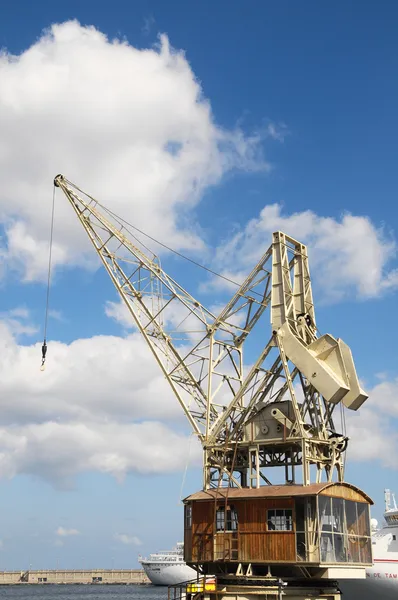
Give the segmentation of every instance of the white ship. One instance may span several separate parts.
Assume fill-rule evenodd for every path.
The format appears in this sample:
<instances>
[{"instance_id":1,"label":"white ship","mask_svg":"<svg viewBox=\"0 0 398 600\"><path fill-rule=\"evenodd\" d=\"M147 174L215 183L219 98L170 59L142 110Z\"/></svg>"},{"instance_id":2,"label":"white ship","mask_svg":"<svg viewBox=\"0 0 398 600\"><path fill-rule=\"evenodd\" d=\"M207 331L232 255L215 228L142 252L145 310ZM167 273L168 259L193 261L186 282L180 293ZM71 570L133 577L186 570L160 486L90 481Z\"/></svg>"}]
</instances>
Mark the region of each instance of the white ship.
<instances>
[{"instance_id":1,"label":"white ship","mask_svg":"<svg viewBox=\"0 0 398 600\"><path fill-rule=\"evenodd\" d=\"M150 554L149 558L145 558L139 557L139 561L148 577L153 584L163 586L174 585L194 579L197 575L196 571L184 563L183 552L183 542L179 542L173 550Z\"/></svg>"},{"instance_id":2,"label":"white ship","mask_svg":"<svg viewBox=\"0 0 398 600\"><path fill-rule=\"evenodd\" d=\"M367 576L365 580L351 581L341 581L340 586L344 600L358 599L363 600L373 600L378 597L381 600L398 600L398 509L394 495L389 490L385 490L385 509L384 516L385 522L381 528L377 530L377 521L372 519L372 524L375 530L372 536L373 559L374 567L367 569Z\"/></svg>"}]
</instances>

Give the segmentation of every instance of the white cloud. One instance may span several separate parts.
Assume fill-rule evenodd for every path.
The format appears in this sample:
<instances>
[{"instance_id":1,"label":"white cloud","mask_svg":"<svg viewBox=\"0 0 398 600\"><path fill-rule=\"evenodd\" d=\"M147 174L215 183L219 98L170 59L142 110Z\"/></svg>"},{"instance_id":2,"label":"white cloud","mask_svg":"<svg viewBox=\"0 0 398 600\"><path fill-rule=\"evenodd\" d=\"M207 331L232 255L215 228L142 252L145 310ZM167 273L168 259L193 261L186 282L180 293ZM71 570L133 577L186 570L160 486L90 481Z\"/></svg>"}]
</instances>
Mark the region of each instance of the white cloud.
<instances>
[{"instance_id":1,"label":"white cloud","mask_svg":"<svg viewBox=\"0 0 398 600\"><path fill-rule=\"evenodd\" d=\"M289 133L287 126L283 123L279 124L272 123L269 123L267 127L267 135L278 141L283 142L285 138Z\"/></svg>"},{"instance_id":2,"label":"white cloud","mask_svg":"<svg viewBox=\"0 0 398 600\"><path fill-rule=\"evenodd\" d=\"M393 417L398 419L398 378L394 379L391 381L388 380L386 374L379 374L379 376L382 380L372 389L372 404L377 404L377 408L381 415Z\"/></svg>"},{"instance_id":3,"label":"white cloud","mask_svg":"<svg viewBox=\"0 0 398 600\"><path fill-rule=\"evenodd\" d=\"M347 432L350 439L348 454L348 460L353 460L364 462L371 460L378 460L383 466L393 469L398 469L398 464L396 458L398 451L398 379L391 381L383 381L375 385L369 392L369 399L357 414L346 410Z\"/></svg>"},{"instance_id":4,"label":"white cloud","mask_svg":"<svg viewBox=\"0 0 398 600\"><path fill-rule=\"evenodd\" d=\"M133 545L137 546L142 545L142 541L136 536L129 535L125 534L118 533L114 535L114 538L120 542L127 545Z\"/></svg>"},{"instance_id":5,"label":"white cloud","mask_svg":"<svg viewBox=\"0 0 398 600\"><path fill-rule=\"evenodd\" d=\"M61 310L50 309L48 313L49 318L51 318L55 320L63 322L65 319Z\"/></svg>"},{"instance_id":6,"label":"white cloud","mask_svg":"<svg viewBox=\"0 0 398 600\"><path fill-rule=\"evenodd\" d=\"M111 318L121 325L123 328L129 330L135 327L134 323L133 318L130 313L123 301L116 302L112 301L107 301L105 307L105 314L110 318Z\"/></svg>"},{"instance_id":7,"label":"white cloud","mask_svg":"<svg viewBox=\"0 0 398 600\"><path fill-rule=\"evenodd\" d=\"M76 529L70 528L72 529L68 529L61 526L59 526L56 531L56 535L63 537L73 536L80 535L80 532Z\"/></svg>"},{"instance_id":8,"label":"white cloud","mask_svg":"<svg viewBox=\"0 0 398 600\"><path fill-rule=\"evenodd\" d=\"M93 27L83 27L75 20L53 26L20 56L12 56L4 50L0 56L0 128L2 132L0 142L0 216L6 232L6 246L1 251L3 268L19 268L24 280L46 279L53 176L60 172L106 204L123 217L177 248L199 248L203 246L191 211L207 187L218 183L226 172L235 169L266 169L270 166L261 157L261 141L266 135L247 136L240 130L223 130L215 124L210 106L183 52L174 50L164 34L155 48L137 50L125 41L111 40ZM84 232L61 192L56 196L53 264L89 266L96 264ZM268 137L280 137L277 128L270 125Z\"/></svg>"},{"instance_id":9,"label":"white cloud","mask_svg":"<svg viewBox=\"0 0 398 600\"><path fill-rule=\"evenodd\" d=\"M0 321L0 346L2 357L0 368L0 394L3 399L0 426L0 478L11 477L21 473L39 476L60 486L70 485L76 473L90 471L108 473L121 480L130 471L155 474L181 470L185 467L190 431L179 406L142 339L136 333L125 338L102 336L77 340L68 345L58 342L49 343L46 371L40 372L40 344L25 346L19 345L6 323ZM193 460L199 460L200 452L198 447Z\"/></svg>"},{"instance_id":10,"label":"white cloud","mask_svg":"<svg viewBox=\"0 0 398 600\"><path fill-rule=\"evenodd\" d=\"M350 296L365 298L378 296L387 290L398 287L398 269L391 267L391 262L396 257L397 247L393 239L381 228L377 228L368 217L345 214L338 219L320 216L311 211L307 211L290 214L283 214L282 207L278 204L264 206L258 218L252 219L228 241L217 249L216 262L223 274L236 281L240 281L243 274L259 260L262 254L271 242L271 233L280 230L309 246L310 268L315 277L313 279L323 299L334 301ZM226 285L222 280L213 280L212 285L218 287Z\"/></svg>"},{"instance_id":11,"label":"white cloud","mask_svg":"<svg viewBox=\"0 0 398 600\"><path fill-rule=\"evenodd\" d=\"M141 30L144 35L149 35L149 34L156 23L154 18L153 15L151 15L145 18L144 19L144 23Z\"/></svg>"},{"instance_id":12,"label":"white cloud","mask_svg":"<svg viewBox=\"0 0 398 600\"><path fill-rule=\"evenodd\" d=\"M91 338L74 340L70 345L54 341L49 343L45 373L40 371L41 343L28 346L18 345L8 327L0 322L0 346L3 358L0 368L0 391L2 398L2 411L1 422L6 425L51 422L78 421L85 422L94 415L99 422L105 422L113 417L123 420L148 419L163 419L174 421L182 417L180 408L145 344L144 340L137 334L122 338L114 336L95 336Z\"/></svg>"},{"instance_id":13,"label":"white cloud","mask_svg":"<svg viewBox=\"0 0 398 600\"><path fill-rule=\"evenodd\" d=\"M94 471L111 474L121 481L128 472L138 472L144 474L162 474L184 468L188 437L174 432L161 423L153 421L124 424L116 420L98 424L94 419L84 424L74 421L63 423L49 422L4 428L0 428L0 476L12 477L18 474L33 474L46 479L60 486L70 486L76 473Z\"/></svg>"},{"instance_id":14,"label":"white cloud","mask_svg":"<svg viewBox=\"0 0 398 600\"><path fill-rule=\"evenodd\" d=\"M30 317L30 311L25 307L17 307L8 311L8 315L13 318L24 320L29 319Z\"/></svg>"},{"instance_id":15,"label":"white cloud","mask_svg":"<svg viewBox=\"0 0 398 600\"><path fill-rule=\"evenodd\" d=\"M92 471L107 473L121 480L128 472L154 474L183 470L186 466L191 435L182 412L141 338L136 334L121 338L113 336L98 336L65 344L54 342L50 343L46 372L40 372L40 345L20 346L8 326L0 321L0 346L2 357L0 368L0 393L2 400L0 435L0 478L10 478L22 473L37 476L60 486L69 486L77 473ZM351 438L348 454L349 460L361 461L376 460L388 467L395 468L398 449L398 380L383 379L369 392L370 398L358 413L346 412L348 434ZM190 464L200 464L201 456L199 444L193 443Z\"/></svg>"},{"instance_id":16,"label":"white cloud","mask_svg":"<svg viewBox=\"0 0 398 600\"><path fill-rule=\"evenodd\" d=\"M199 323L197 317L191 314L188 308L178 301L174 301L169 304L165 302L161 303L155 311L160 309L160 305L164 307L158 320L162 325L165 331L178 340L178 345L181 353L182 347L187 343L187 351L197 341L206 335L206 327ZM136 331L137 328L131 314L127 308L124 301L121 300L117 302L107 301L105 305L105 314L110 318L117 322L125 331L132 330ZM144 299L144 303L146 303L151 312L154 310L149 299ZM212 306L209 310L215 315ZM235 318L230 320L233 322L239 321Z\"/></svg>"},{"instance_id":17,"label":"white cloud","mask_svg":"<svg viewBox=\"0 0 398 600\"><path fill-rule=\"evenodd\" d=\"M24 307L18 307L2 313L0 311L0 318L12 334L17 338L21 336L27 336L29 337L37 333L38 329L34 324L30 322L30 312Z\"/></svg>"}]
</instances>

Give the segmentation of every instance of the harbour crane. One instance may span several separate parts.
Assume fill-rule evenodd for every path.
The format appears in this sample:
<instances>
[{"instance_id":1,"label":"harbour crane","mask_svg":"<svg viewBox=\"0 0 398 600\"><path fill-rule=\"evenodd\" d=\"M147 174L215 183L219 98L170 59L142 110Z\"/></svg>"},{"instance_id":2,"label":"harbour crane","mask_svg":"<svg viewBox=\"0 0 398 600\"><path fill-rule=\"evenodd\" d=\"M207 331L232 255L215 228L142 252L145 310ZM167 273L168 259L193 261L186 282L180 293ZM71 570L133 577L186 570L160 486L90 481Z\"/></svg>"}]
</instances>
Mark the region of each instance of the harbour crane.
<instances>
[{"instance_id":1,"label":"harbour crane","mask_svg":"<svg viewBox=\"0 0 398 600\"><path fill-rule=\"evenodd\" d=\"M274 232L271 244L228 303L217 316L205 307L163 270L157 257L143 252L141 244L135 245L128 225L62 176L55 177L55 185L62 190L72 206L134 322L148 345L181 406L204 451L204 489L217 485L221 481L239 487L257 487L269 478L262 472L270 466L284 467L286 483L296 481L296 467L302 465L302 483L311 483L310 465L316 466L315 482L321 481L323 471L330 481L336 469L338 481L344 480L343 457L348 438L334 428L333 413L339 403L352 410L357 410L368 397L359 384L350 349L343 341L328 334L318 337L306 246L281 232ZM271 336L247 373L242 358L245 343L268 308L270 312Z\"/></svg>"},{"instance_id":2,"label":"harbour crane","mask_svg":"<svg viewBox=\"0 0 398 600\"><path fill-rule=\"evenodd\" d=\"M263 562L308 563L311 568L318 563L318 577L322 560L320 522L314 503L319 494L339 495L347 503L352 501L372 503L363 493L344 482L344 458L348 441L346 432L336 429L334 415L338 406L357 411L368 397L359 382L350 348L342 339L318 332L306 246L281 231L273 232L271 244L226 305L220 312L208 309L163 270L159 259L138 238L136 229L63 176L58 174L53 182L66 196L127 309L135 327L142 335L184 412L203 449L203 492L208 495L188 498L185 518L186 534L190 540L190 562L203 572L217 572L227 572L227 564L257 564L260 573ZM286 555L248 558L247 550L232 550L234 529L227 536L226 521L232 526L234 508L229 507L228 498L245 499L254 506L255 498L287 494L298 515L301 504L294 504L298 488L307 503L307 515L303 520L306 554L300 556L298 537L293 560ZM209 512L206 534L192 532L192 509L212 497L217 508L217 493L224 499L224 530ZM244 347L257 329L256 343L264 339L264 314L268 309L271 326L268 339L249 366L244 363ZM283 493L272 484L273 474L282 479ZM369 561L369 555L363 555L362 565ZM336 562L345 563L341 556Z\"/></svg>"}]
</instances>

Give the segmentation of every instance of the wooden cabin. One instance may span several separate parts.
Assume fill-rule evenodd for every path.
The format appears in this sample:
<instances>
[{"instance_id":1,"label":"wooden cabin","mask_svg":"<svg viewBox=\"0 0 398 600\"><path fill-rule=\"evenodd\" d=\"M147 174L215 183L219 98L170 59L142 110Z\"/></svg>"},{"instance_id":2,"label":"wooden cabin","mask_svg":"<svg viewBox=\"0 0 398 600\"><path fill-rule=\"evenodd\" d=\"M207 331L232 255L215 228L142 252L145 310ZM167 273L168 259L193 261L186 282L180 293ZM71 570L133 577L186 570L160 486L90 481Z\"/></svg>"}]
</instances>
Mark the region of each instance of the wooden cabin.
<instances>
[{"instance_id":1,"label":"wooden cabin","mask_svg":"<svg viewBox=\"0 0 398 600\"><path fill-rule=\"evenodd\" d=\"M347 483L323 483L304 486L298 485L264 486L256 489L244 488L219 488L197 492L185 499L184 557L187 563L200 568L205 573L217 573L227 569L233 573L239 564L259 567L272 564L295 565L306 567L366 566L372 564L370 512L371 499L359 489Z\"/></svg>"}]
</instances>

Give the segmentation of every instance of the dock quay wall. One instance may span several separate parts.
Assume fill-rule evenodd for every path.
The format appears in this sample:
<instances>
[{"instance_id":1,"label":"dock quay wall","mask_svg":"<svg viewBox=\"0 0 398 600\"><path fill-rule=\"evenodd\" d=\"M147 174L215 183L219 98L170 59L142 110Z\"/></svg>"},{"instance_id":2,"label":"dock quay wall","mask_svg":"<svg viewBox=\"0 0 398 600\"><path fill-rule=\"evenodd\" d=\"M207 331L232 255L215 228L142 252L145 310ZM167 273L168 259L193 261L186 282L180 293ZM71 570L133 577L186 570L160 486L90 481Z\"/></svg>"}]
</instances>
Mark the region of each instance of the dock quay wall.
<instances>
[{"instance_id":1,"label":"dock quay wall","mask_svg":"<svg viewBox=\"0 0 398 600\"><path fill-rule=\"evenodd\" d=\"M38 570L16 571L0 571L0 585L29 584L138 584L142 585L151 583L143 570L139 569L124 570L116 569L100 569L68 570L58 569L56 570Z\"/></svg>"}]
</instances>

